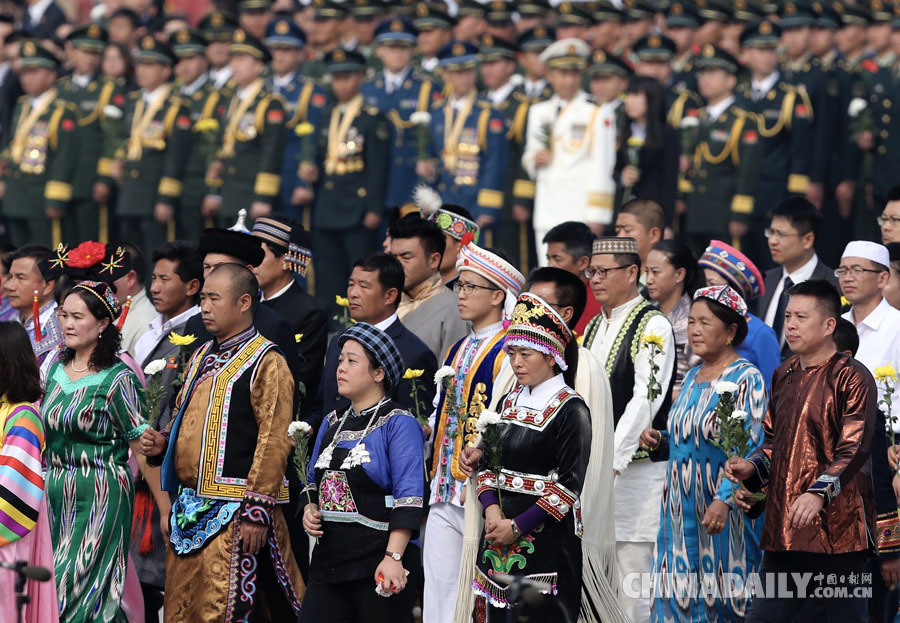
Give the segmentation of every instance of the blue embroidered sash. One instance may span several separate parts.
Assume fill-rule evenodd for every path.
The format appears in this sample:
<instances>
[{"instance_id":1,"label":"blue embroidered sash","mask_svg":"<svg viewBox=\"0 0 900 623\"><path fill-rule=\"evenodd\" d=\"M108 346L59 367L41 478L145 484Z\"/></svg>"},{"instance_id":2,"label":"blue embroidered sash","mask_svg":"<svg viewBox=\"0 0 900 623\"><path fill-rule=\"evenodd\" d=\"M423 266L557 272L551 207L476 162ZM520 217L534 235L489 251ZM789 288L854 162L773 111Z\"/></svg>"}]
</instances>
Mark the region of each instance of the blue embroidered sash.
<instances>
[{"instance_id":1,"label":"blue embroidered sash","mask_svg":"<svg viewBox=\"0 0 900 623\"><path fill-rule=\"evenodd\" d=\"M235 513L240 507L240 502L227 502L199 497L193 489L183 487L172 506L170 521L170 540L177 555L183 556L200 550L225 527L230 523Z\"/></svg>"}]
</instances>

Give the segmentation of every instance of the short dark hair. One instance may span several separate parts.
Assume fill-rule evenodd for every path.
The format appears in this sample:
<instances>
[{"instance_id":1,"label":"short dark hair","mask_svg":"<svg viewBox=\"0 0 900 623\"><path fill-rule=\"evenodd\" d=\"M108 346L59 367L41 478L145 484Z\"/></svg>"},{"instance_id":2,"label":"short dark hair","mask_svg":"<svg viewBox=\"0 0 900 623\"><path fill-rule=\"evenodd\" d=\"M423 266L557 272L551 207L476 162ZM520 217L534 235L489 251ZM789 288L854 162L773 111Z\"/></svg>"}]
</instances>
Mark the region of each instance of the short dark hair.
<instances>
[{"instance_id":1,"label":"short dark hair","mask_svg":"<svg viewBox=\"0 0 900 623\"><path fill-rule=\"evenodd\" d=\"M28 258L33 259L37 262L39 262L45 259L51 254L51 250L43 245L33 244L29 244L21 247L16 250L9 255L8 260L10 266L16 260Z\"/></svg>"},{"instance_id":2,"label":"short dark hair","mask_svg":"<svg viewBox=\"0 0 900 623\"><path fill-rule=\"evenodd\" d=\"M833 339L837 350L844 352L849 351L851 356L855 357L859 347L859 337L858 332L854 324L845 318L839 317L837 321L833 335Z\"/></svg>"},{"instance_id":3,"label":"short dark hair","mask_svg":"<svg viewBox=\"0 0 900 623\"><path fill-rule=\"evenodd\" d=\"M574 313L568 324L570 328L574 328L583 313L587 303L587 293L584 283L580 278L569 271L553 267L541 267L534 270L529 276L527 283L528 290L536 283L550 283L554 285L557 301L561 307L572 307Z\"/></svg>"},{"instance_id":4,"label":"short dark hair","mask_svg":"<svg viewBox=\"0 0 900 623\"><path fill-rule=\"evenodd\" d=\"M822 222L822 216L819 210L810 202L802 197L792 197L780 203L780 204L773 209L771 214L772 218L779 217L787 219L794 228L802 235L809 233L817 234Z\"/></svg>"},{"instance_id":5,"label":"short dark hair","mask_svg":"<svg viewBox=\"0 0 900 623\"><path fill-rule=\"evenodd\" d=\"M666 225L665 211L661 203L655 199L648 197L639 197L631 200L624 204L620 210L620 213L629 214L633 215L640 224L648 231L654 228L658 228L661 234L664 232Z\"/></svg>"},{"instance_id":6,"label":"short dark hair","mask_svg":"<svg viewBox=\"0 0 900 623\"><path fill-rule=\"evenodd\" d=\"M891 264L900 262L900 242L892 242L885 245L889 252L889 257ZM0 254L2 254L1 250Z\"/></svg>"},{"instance_id":7,"label":"short dark hair","mask_svg":"<svg viewBox=\"0 0 900 623\"><path fill-rule=\"evenodd\" d=\"M26 330L18 322L10 321L0 322L0 360L4 364L0 368L0 396L4 396L12 404L23 403L33 403L40 399L42 395L40 371Z\"/></svg>"},{"instance_id":8,"label":"short dark hair","mask_svg":"<svg viewBox=\"0 0 900 623\"><path fill-rule=\"evenodd\" d=\"M733 325L737 328L735 336L732 340L732 346L737 347L743 342L747 335L748 331L747 323L745 318L730 308L714 300L704 297L699 297L693 301L693 305L703 301L707 306L711 313L724 323L726 327Z\"/></svg>"},{"instance_id":9,"label":"short dark hair","mask_svg":"<svg viewBox=\"0 0 900 623\"><path fill-rule=\"evenodd\" d=\"M133 28L138 29L141 25L141 23L139 15L131 9L127 8L120 8L113 12L108 19L108 21L119 18L123 18L128 19L131 23Z\"/></svg>"},{"instance_id":10,"label":"short dark hair","mask_svg":"<svg viewBox=\"0 0 900 623\"><path fill-rule=\"evenodd\" d=\"M126 241L120 245L125 251L129 258L132 270L136 273L138 283L143 285L146 275L146 261L143 252L135 245Z\"/></svg>"},{"instance_id":11,"label":"short dark hair","mask_svg":"<svg viewBox=\"0 0 900 623\"><path fill-rule=\"evenodd\" d=\"M3 267L5 272L9 272L11 262L9 259L12 253L16 251L17 247L11 243L5 242L0 242L0 263Z\"/></svg>"},{"instance_id":12,"label":"short dark hair","mask_svg":"<svg viewBox=\"0 0 900 623\"><path fill-rule=\"evenodd\" d=\"M195 279L199 281L202 287L203 277L203 259L200 254L198 244L194 242L179 240L166 243L154 250L151 257L154 265L161 260L168 260L176 263L175 272L183 283L187 283Z\"/></svg>"},{"instance_id":13,"label":"short dark hair","mask_svg":"<svg viewBox=\"0 0 900 623\"><path fill-rule=\"evenodd\" d=\"M642 268L641 260L639 255L631 253L616 253L612 255L617 265L621 267L636 265L639 273Z\"/></svg>"},{"instance_id":14,"label":"short dark hair","mask_svg":"<svg viewBox=\"0 0 900 623\"><path fill-rule=\"evenodd\" d=\"M235 301L247 293L251 298L251 312L255 310L259 300L259 284L257 279L251 270L245 266L234 263L223 263L214 268L210 273L209 278L221 271L228 279L230 283L231 292Z\"/></svg>"},{"instance_id":15,"label":"short dark hair","mask_svg":"<svg viewBox=\"0 0 900 623\"><path fill-rule=\"evenodd\" d=\"M65 302L69 296L78 296L85 304L90 313L99 320L105 318L109 320L109 324L101 333L89 360L89 366L97 370L110 368L120 361L118 354L121 346L121 335L115 323L115 318L111 318L108 308L96 295L84 289L73 287L62 301ZM73 361L75 356L75 349L65 348L60 355L60 359L64 364Z\"/></svg>"},{"instance_id":16,"label":"short dark hair","mask_svg":"<svg viewBox=\"0 0 900 623\"><path fill-rule=\"evenodd\" d=\"M560 243L565 244L565 251L577 260L583 257L591 257L593 242L596 236L590 228L583 222L567 221L551 228L544 236L542 240L543 244Z\"/></svg>"},{"instance_id":17,"label":"short dark hair","mask_svg":"<svg viewBox=\"0 0 900 623\"><path fill-rule=\"evenodd\" d=\"M426 219L407 216L398 220L390 225L388 233L392 239L403 239L418 238L427 256L438 252L442 257L446 247L446 240L440 227L435 223Z\"/></svg>"},{"instance_id":18,"label":"short dark hair","mask_svg":"<svg viewBox=\"0 0 900 623\"><path fill-rule=\"evenodd\" d=\"M405 280L405 276L402 265L394 256L384 253L372 253L354 262L353 268L360 268L367 272L376 272L379 284L385 292L394 289L398 292L394 305L395 309L399 306Z\"/></svg>"},{"instance_id":19,"label":"short dark hair","mask_svg":"<svg viewBox=\"0 0 900 623\"><path fill-rule=\"evenodd\" d=\"M691 298L695 291L703 286L705 282L704 276L699 267L697 261L689 247L679 239L665 239L653 246L651 251L657 251L664 254L667 260L676 270L685 269L684 290Z\"/></svg>"},{"instance_id":20,"label":"short dark hair","mask_svg":"<svg viewBox=\"0 0 900 623\"><path fill-rule=\"evenodd\" d=\"M896 201L900 200L900 185L896 185L889 190L886 199L888 201Z\"/></svg>"},{"instance_id":21,"label":"short dark hair","mask_svg":"<svg viewBox=\"0 0 900 623\"><path fill-rule=\"evenodd\" d=\"M826 317L831 317L837 320L841 317L841 298L835 286L826 280L814 279L795 284L787 293L791 296L808 296L816 299L817 305Z\"/></svg>"}]
</instances>

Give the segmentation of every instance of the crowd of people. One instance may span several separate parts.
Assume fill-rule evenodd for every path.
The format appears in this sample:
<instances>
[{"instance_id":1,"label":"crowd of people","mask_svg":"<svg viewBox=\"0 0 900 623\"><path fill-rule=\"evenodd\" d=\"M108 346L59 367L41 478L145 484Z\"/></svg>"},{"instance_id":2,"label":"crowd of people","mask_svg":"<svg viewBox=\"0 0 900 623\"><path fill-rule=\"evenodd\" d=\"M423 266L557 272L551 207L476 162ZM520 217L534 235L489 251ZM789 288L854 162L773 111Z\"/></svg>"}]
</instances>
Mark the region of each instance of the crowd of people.
<instances>
[{"instance_id":1,"label":"crowd of people","mask_svg":"<svg viewBox=\"0 0 900 623\"><path fill-rule=\"evenodd\" d=\"M146 0L107 0L80 22L62 0L0 4L0 620L39 623L241 621L487 623L514 620L610 622L823 620L894 622L900 610L900 416L900 186L891 172L900 143L894 124L900 62L900 5L889 1L599 0L595 2L242 0L180 15Z\"/></svg>"}]
</instances>

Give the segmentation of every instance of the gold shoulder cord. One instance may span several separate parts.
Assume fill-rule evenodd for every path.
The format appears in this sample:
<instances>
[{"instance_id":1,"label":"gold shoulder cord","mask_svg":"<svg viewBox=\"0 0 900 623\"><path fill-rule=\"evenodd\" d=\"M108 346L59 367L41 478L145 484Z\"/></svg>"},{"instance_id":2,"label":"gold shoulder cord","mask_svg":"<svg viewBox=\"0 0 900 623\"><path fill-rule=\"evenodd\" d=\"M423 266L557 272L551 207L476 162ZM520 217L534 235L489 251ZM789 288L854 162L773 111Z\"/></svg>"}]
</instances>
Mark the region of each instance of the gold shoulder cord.
<instances>
[{"instance_id":1,"label":"gold shoulder cord","mask_svg":"<svg viewBox=\"0 0 900 623\"><path fill-rule=\"evenodd\" d=\"M745 116L737 116L732 126L731 132L725 146L719 154L714 156L711 152L707 141L703 141L698 146L694 158L694 164L695 168L699 168L702 160L714 165L722 164L729 156L733 157L735 165L739 165L739 155L735 148L739 140L745 121Z\"/></svg>"},{"instance_id":2,"label":"gold shoulder cord","mask_svg":"<svg viewBox=\"0 0 900 623\"><path fill-rule=\"evenodd\" d=\"M779 114L777 122L770 128L766 127L765 119L760 115L758 119L758 126L760 135L766 138L771 138L777 135L785 126L790 130L792 113L796 97L796 90L792 89L785 94Z\"/></svg>"}]
</instances>

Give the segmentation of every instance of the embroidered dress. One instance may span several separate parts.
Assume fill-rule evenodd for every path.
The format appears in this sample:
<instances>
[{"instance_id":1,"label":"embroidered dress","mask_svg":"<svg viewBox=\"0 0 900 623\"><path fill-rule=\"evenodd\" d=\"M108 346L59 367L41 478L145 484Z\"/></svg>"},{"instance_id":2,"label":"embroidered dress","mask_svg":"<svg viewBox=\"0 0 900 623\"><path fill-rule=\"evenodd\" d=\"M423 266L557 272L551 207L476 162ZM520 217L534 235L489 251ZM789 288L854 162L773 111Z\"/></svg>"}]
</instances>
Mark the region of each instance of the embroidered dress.
<instances>
[{"instance_id":1,"label":"embroidered dress","mask_svg":"<svg viewBox=\"0 0 900 623\"><path fill-rule=\"evenodd\" d=\"M134 374L122 362L73 382L68 377L61 362L56 362L50 369L41 413L46 430L46 492L54 551L55 569L61 620L71 623L127 622L122 606L134 492L128 461L128 443L145 431L143 393Z\"/></svg>"},{"instance_id":2,"label":"embroidered dress","mask_svg":"<svg viewBox=\"0 0 900 623\"><path fill-rule=\"evenodd\" d=\"M662 585L654 586L652 594L651 622L691 621L727 621L743 619L749 602L742 596L723 598L730 585L720 574L735 574L744 578L757 570L760 558L759 542L763 523L763 518L751 519L745 516L742 524L740 511L732 509L722 532L717 535L708 535L701 523L707 508L715 499L731 504L732 483L724 477L725 453L711 444L717 429L715 409L719 398L714 386L721 381L734 382L739 388L734 409L747 411L746 427L751 433L748 456L763 443L762 423L767 403L764 380L758 369L741 357L730 365L716 382L702 383L696 380L700 366L687 372L682 390L674 405L658 452L668 452L667 478L663 493L659 532L653 570ZM702 577L717 589L706 591L710 598L679 594L687 589L691 577Z\"/></svg>"},{"instance_id":3,"label":"embroidered dress","mask_svg":"<svg viewBox=\"0 0 900 623\"><path fill-rule=\"evenodd\" d=\"M591 424L589 410L580 396L565 384L561 374L534 388L533 392L520 384L502 400L500 474L490 471L484 457L478 479L477 493L484 508L500 501L504 517L515 519L522 534L515 544L504 546L488 543L483 537L477 558L473 588L477 596L475 618L476 622L501 623L507 620L508 595L506 587L490 578L493 573L517 575L552 585L558 609L566 614L565 621L576 621L581 601L582 573L582 530L580 497L591 448Z\"/></svg>"}]
</instances>

